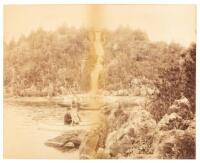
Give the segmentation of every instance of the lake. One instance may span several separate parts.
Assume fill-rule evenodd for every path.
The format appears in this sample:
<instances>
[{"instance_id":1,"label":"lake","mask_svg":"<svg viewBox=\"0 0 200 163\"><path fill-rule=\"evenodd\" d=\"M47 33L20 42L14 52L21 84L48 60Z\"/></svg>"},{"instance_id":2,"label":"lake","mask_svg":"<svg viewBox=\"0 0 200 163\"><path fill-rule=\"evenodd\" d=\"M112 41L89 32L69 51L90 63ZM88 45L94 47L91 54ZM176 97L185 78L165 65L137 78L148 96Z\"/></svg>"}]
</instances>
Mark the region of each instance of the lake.
<instances>
[{"instance_id":1,"label":"lake","mask_svg":"<svg viewBox=\"0 0 200 163\"><path fill-rule=\"evenodd\" d=\"M24 158L57 159L78 159L78 151L64 153L53 148L43 145L47 140L55 137L63 133L63 117L65 113L66 109L62 107L28 106L23 106L5 103L4 104L4 158Z\"/></svg>"}]
</instances>

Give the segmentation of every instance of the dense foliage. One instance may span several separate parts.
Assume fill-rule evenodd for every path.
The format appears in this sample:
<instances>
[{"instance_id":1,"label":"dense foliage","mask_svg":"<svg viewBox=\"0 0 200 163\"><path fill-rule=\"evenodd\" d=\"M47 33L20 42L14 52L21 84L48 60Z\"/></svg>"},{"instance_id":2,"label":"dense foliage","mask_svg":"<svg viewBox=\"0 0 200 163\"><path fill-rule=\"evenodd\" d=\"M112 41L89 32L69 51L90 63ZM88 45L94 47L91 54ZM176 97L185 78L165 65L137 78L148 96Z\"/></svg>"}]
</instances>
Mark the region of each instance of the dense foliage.
<instances>
[{"instance_id":1,"label":"dense foliage","mask_svg":"<svg viewBox=\"0 0 200 163\"><path fill-rule=\"evenodd\" d=\"M173 103L175 99L179 99L183 97L184 95L190 102L192 111L195 112L195 88L196 82L195 78L196 68L196 58L195 60L196 52L196 46L195 44L191 44L189 48L182 51L180 57L177 58L173 64L169 65L170 66L159 70L159 78L156 80L154 80L154 84L155 84L159 91L159 93L154 96L154 100L150 109L150 111L155 117L158 121L166 113L168 109Z\"/></svg>"},{"instance_id":2,"label":"dense foliage","mask_svg":"<svg viewBox=\"0 0 200 163\"><path fill-rule=\"evenodd\" d=\"M100 82L101 88L108 91L125 90L134 90L134 79L142 79L141 85L145 84L150 86L154 85L159 91L152 97L154 100L151 113L155 115L157 119L166 113L166 109L172 104L174 100L180 98L181 94L190 99L194 112L195 104L195 67L196 45L192 44L188 49L178 44L173 42L169 44L162 42L153 42L149 39L147 34L140 30L133 30L128 27L120 27L113 31L105 29L102 32L102 41L105 53L104 64L104 70L101 75ZM36 96L57 95L72 93L77 93L89 90L90 84L90 73L93 65L90 66L91 60L95 60L91 54L92 50L91 45L91 34L90 29L62 26L54 31L45 31L41 28L31 33L27 36L22 36L18 41L12 41L4 44L4 83L5 93L21 96L34 95Z\"/></svg>"}]
</instances>

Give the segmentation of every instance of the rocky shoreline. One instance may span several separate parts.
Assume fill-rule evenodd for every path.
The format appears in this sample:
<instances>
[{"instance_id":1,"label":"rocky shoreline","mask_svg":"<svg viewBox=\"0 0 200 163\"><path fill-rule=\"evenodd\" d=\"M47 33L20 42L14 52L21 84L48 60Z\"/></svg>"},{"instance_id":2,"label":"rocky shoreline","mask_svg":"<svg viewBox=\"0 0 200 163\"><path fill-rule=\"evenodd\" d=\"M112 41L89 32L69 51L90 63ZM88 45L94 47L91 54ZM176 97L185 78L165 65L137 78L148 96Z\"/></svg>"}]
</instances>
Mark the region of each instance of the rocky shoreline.
<instances>
[{"instance_id":1,"label":"rocky shoreline","mask_svg":"<svg viewBox=\"0 0 200 163\"><path fill-rule=\"evenodd\" d=\"M122 103L104 106L101 110L100 119L101 119L97 125L91 129L79 132L78 136L72 136L71 141L67 140L69 146L71 142L71 148L76 148L79 152L80 159L113 159L117 158L124 159L173 159L195 159L195 116L192 112L187 99L184 99L176 100L159 122L155 121L150 113L140 105L132 106L126 105ZM73 142L75 138L79 142L78 146ZM68 137L67 134L60 137Z\"/></svg>"}]
</instances>

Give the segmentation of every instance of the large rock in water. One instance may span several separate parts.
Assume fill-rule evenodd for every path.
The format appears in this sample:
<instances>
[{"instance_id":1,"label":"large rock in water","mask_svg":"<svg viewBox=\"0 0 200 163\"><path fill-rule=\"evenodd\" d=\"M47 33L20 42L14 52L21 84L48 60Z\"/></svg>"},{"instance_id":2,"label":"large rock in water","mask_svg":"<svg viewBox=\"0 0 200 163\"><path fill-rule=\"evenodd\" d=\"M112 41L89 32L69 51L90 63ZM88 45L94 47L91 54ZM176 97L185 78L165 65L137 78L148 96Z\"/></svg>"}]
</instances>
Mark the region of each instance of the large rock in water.
<instances>
[{"instance_id":1,"label":"large rock in water","mask_svg":"<svg viewBox=\"0 0 200 163\"><path fill-rule=\"evenodd\" d=\"M116 126L118 126L113 129L115 130L109 130L111 131L108 135L106 141L106 150L111 156L115 158L119 156L124 157L122 156L127 156L131 153L137 153L148 152L151 142L156 126L156 122L152 117L150 113L143 109L139 107L135 107L133 108L129 108L129 111L119 111L122 110L127 110L122 108L121 108L117 110L113 111L109 114L114 115L112 116L107 116L112 120L109 120L109 122L114 123L111 125ZM121 119L125 115L129 116L123 121L122 125L118 125L118 123L117 119ZM118 116L114 116L115 114L111 114L113 113L112 112L117 113L115 111L120 112ZM117 125L115 125L116 122Z\"/></svg>"},{"instance_id":2,"label":"large rock in water","mask_svg":"<svg viewBox=\"0 0 200 163\"><path fill-rule=\"evenodd\" d=\"M103 114L101 113L98 118L99 118L98 123L89 130L84 137L81 144L79 151L79 155L80 159L95 159L101 157L106 157L104 154L105 153L100 151L105 148L105 140L107 136L107 123L105 118ZM103 154L101 154L102 152Z\"/></svg>"},{"instance_id":3,"label":"large rock in water","mask_svg":"<svg viewBox=\"0 0 200 163\"><path fill-rule=\"evenodd\" d=\"M81 139L82 139L84 132L80 130L81 131L72 131L64 133L63 134L56 137L52 139L49 139L46 143L45 141L45 145L50 146L48 147L53 147L63 152L73 149L78 149L81 143Z\"/></svg>"}]
</instances>

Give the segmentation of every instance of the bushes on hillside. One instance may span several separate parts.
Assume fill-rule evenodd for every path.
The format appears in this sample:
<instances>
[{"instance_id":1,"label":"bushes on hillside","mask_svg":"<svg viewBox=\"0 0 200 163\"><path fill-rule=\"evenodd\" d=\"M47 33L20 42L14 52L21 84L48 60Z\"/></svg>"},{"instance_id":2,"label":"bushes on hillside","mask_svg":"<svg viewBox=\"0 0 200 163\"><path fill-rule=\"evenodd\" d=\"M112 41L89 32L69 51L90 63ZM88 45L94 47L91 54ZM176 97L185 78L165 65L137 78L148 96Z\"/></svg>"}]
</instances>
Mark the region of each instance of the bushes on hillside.
<instances>
[{"instance_id":1,"label":"bushes on hillside","mask_svg":"<svg viewBox=\"0 0 200 163\"><path fill-rule=\"evenodd\" d=\"M27 36L22 36L18 41L11 41L8 43L4 43L4 84L5 92L15 95L26 95L27 90L34 88L35 93L30 93L39 96L49 94L48 90L53 90L53 95L67 94L70 93L85 92L89 90L90 84L91 60L96 59L91 57L91 43L89 29L83 28L78 29L73 27L61 26L57 30L49 32L42 29L41 28L31 33ZM159 88L161 95L156 97L161 101L166 101L166 106L160 106L160 110L164 111L172 102L176 98L180 95L179 86L181 81L184 81L184 95L194 103L195 77L194 79L195 69L195 44L185 51L185 48L176 43L152 42L146 33L140 30L136 30L126 27L120 27L113 31L104 29L102 32L102 39L105 54L104 59L104 69L100 77L100 88L108 91L131 90L135 88L132 82L135 79L141 79L145 78L149 81L154 82L155 86ZM185 55L183 65L184 69L181 70L178 62L183 50ZM187 77L183 80L183 74Z\"/></svg>"},{"instance_id":2,"label":"bushes on hillside","mask_svg":"<svg viewBox=\"0 0 200 163\"><path fill-rule=\"evenodd\" d=\"M168 67L160 69L159 72L158 78L154 80L154 85L158 88L159 92L155 95L152 103L150 107L150 111L154 116L157 121L161 119L163 115L167 113L169 106L171 106L174 101L174 100L179 99L183 96L184 96L189 99L189 103L190 102L192 107L192 111L195 112L195 74L196 70L195 69L196 63L195 59L196 53L196 46L195 44L191 44L189 48L181 52L179 57L177 58L173 64L168 65Z\"/></svg>"}]
</instances>

